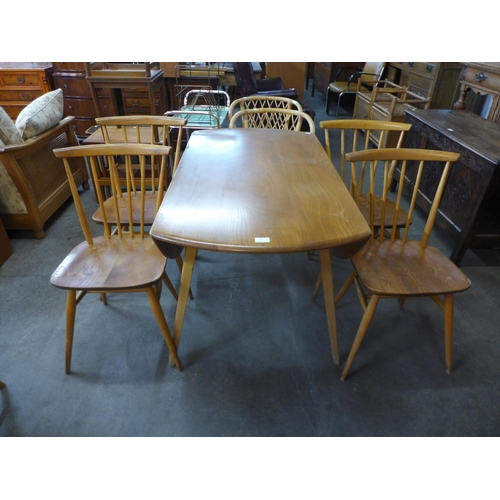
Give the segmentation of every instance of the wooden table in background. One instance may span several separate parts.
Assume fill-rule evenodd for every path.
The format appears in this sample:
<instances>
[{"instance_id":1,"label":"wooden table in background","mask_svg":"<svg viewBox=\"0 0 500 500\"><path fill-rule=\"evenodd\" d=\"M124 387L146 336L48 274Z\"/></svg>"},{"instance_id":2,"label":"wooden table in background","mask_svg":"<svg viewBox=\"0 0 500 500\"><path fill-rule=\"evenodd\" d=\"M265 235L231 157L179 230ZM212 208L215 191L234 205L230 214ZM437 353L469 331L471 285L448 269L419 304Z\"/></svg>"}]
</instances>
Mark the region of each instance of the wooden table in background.
<instances>
[{"instance_id":1,"label":"wooden table in background","mask_svg":"<svg viewBox=\"0 0 500 500\"><path fill-rule=\"evenodd\" d=\"M168 256L177 254L179 246L186 248L174 328L174 341L179 344L196 253L198 249L225 252L257 254L304 252L304 262L307 262L305 252L315 250L319 253L329 332L334 363L339 364L339 358L330 249L334 249L340 257L349 257L360 249L369 238L370 230L365 220L315 135L299 132L263 129L219 129L196 132L192 135L152 227L151 234L164 254Z\"/></svg>"}]
</instances>

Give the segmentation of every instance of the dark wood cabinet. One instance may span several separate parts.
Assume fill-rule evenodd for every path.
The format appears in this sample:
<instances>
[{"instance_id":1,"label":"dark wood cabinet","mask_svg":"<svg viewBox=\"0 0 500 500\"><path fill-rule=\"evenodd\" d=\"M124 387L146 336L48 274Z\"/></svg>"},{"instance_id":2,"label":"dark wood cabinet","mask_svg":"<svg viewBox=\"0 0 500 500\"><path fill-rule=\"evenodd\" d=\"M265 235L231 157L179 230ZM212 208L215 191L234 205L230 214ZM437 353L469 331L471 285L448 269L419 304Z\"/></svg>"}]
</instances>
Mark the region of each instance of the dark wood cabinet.
<instances>
[{"instance_id":1,"label":"dark wood cabinet","mask_svg":"<svg viewBox=\"0 0 500 500\"><path fill-rule=\"evenodd\" d=\"M406 110L406 121L412 124L411 130L406 134L405 147L445 150L460 153L460 158L454 165L447 183L438 214L436 225L445 231L453 243L453 250L450 258L458 265L468 248L500 248L500 126L468 111L426 109L428 110ZM427 211L435 191L438 177L431 169L425 172L420 192L419 205ZM411 169L407 176L412 179Z\"/></svg>"},{"instance_id":2,"label":"dark wood cabinet","mask_svg":"<svg viewBox=\"0 0 500 500\"><path fill-rule=\"evenodd\" d=\"M54 83L54 87L62 89L64 98L64 116L75 116L75 122L74 128L77 135L81 137L87 137L85 131L90 127L95 125L95 119L97 115L90 88L86 78L85 63L81 62L53 62L54 71L53 75ZM118 115L118 104L114 95L107 89L102 89L98 91L102 111L105 116L111 116Z\"/></svg>"}]
</instances>

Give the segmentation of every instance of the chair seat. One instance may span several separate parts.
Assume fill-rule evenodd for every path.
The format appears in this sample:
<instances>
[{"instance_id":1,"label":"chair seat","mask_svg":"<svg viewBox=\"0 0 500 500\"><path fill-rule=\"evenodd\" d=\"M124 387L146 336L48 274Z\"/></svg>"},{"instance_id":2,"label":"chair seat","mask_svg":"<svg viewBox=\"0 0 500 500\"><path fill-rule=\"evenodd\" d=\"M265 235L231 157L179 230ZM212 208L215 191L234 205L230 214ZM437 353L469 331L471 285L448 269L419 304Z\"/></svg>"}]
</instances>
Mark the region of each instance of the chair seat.
<instances>
[{"instance_id":1,"label":"chair seat","mask_svg":"<svg viewBox=\"0 0 500 500\"><path fill-rule=\"evenodd\" d=\"M351 83L349 86L348 82L344 82L338 81L340 82L333 82L329 84L329 90L336 93L340 93L348 91L352 92L356 92L357 88L357 83Z\"/></svg>"},{"instance_id":2,"label":"chair seat","mask_svg":"<svg viewBox=\"0 0 500 500\"><path fill-rule=\"evenodd\" d=\"M393 222L395 211L395 205L392 201L388 200L386 206L384 227L392 229ZM374 205L374 227L381 227L382 207L383 205L382 198L376 197ZM370 222L370 204L368 196L364 195L359 198L359 206L360 210L367 221ZM398 228L404 228L407 221L407 212L400 210L397 217L396 226Z\"/></svg>"},{"instance_id":3,"label":"chair seat","mask_svg":"<svg viewBox=\"0 0 500 500\"><path fill-rule=\"evenodd\" d=\"M144 220L145 225L152 225L155 217L156 211L157 192L147 192L146 194ZM141 197L139 192L131 195L133 219L133 225L140 225L141 209ZM117 223L117 219L115 207L114 197L111 197L104 201L104 207L107 217L108 223L113 225ZM127 225L129 218L128 196L123 196L118 199L118 208L121 221L127 221ZM103 222L103 214L100 206L91 217L96 222L102 224Z\"/></svg>"},{"instance_id":4,"label":"chair seat","mask_svg":"<svg viewBox=\"0 0 500 500\"><path fill-rule=\"evenodd\" d=\"M94 238L95 245L90 247L85 240L71 251L54 272L51 278L51 282L54 286L65 289L95 291L133 289L139 289L152 284L160 280L165 270L166 258L159 250L149 235L142 239L138 237L126 237L120 238L113 236L110 240L103 236Z\"/></svg>"},{"instance_id":5,"label":"chair seat","mask_svg":"<svg viewBox=\"0 0 500 500\"><path fill-rule=\"evenodd\" d=\"M405 296L436 295L462 292L469 288L471 283L465 274L439 250L433 247L428 247L422 250L419 241L408 241L404 244L402 240L385 240L381 242L369 243L357 254L352 259L353 264L363 284L370 293L383 296Z\"/></svg>"}]
</instances>

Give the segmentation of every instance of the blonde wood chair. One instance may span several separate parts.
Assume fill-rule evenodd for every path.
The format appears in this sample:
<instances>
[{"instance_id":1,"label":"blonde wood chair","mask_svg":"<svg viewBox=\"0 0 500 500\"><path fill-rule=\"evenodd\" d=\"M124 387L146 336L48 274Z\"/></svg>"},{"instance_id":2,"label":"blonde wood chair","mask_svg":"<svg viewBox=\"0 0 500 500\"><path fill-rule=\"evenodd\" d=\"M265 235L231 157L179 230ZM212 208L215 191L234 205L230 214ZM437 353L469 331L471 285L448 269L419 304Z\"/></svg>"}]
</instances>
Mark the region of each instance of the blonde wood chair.
<instances>
[{"instance_id":1,"label":"blonde wood chair","mask_svg":"<svg viewBox=\"0 0 500 500\"><path fill-rule=\"evenodd\" d=\"M260 128L277 129L297 131L301 131L303 121L305 120L309 126L308 132L314 134L315 130L314 122L309 115L301 111L291 109L269 108L256 108L252 109L244 109L239 111L232 116L229 124L229 128L237 128L237 122L241 118L242 128Z\"/></svg>"},{"instance_id":2,"label":"blonde wood chair","mask_svg":"<svg viewBox=\"0 0 500 500\"><path fill-rule=\"evenodd\" d=\"M146 230L145 210L146 200L146 160L152 158L159 164L159 185L163 185L167 169L167 160L172 148L161 145L122 144L104 144L54 149L55 156L63 159L80 223L86 240L74 248L52 274L51 283L56 287L67 290L66 319L66 373L70 373L76 306L87 293L99 293L105 305L107 293L145 292L154 315L176 365L180 371L181 366L171 334L159 301L163 281L177 299L177 296L165 271L166 258L160 251ZM110 184L114 206L111 212L100 190L96 192L103 216L104 236L92 237L89 221L70 170L70 159L75 158L85 158L93 176L97 175L99 159L105 157L107 161L111 180ZM127 200L127 220L133 220L136 207L132 202L133 196L137 197L141 208L137 226L134 231L125 232L121 229L124 223L121 219L123 212L119 206L121 189L125 189ZM141 189L134 196L132 171L132 157L138 157ZM125 188L121 185L115 157L123 157L125 164ZM116 234L112 232L112 224L108 218L108 211L116 218ZM156 194L158 208L165 193L160 189Z\"/></svg>"},{"instance_id":3,"label":"blonde wood chair","mask_svg":"<svg viewBox=\"0 0 500 500\"><path fill-rule=\"evenodd\" d=\"M405 133L411 128L411 124L405 123L382 121L376 120L342 119L340 120L329 120L320 122L320 127L324 129L326 150L332 162L340 174L352 194L352 187L350 177L350 168L346 169L346 154L355 151L361 151L373 148L372 139L375 133L383 140L378 142L379 146L384 143L384 138L389 134L395 135L397 149L403 145ZM366 180L367 171L365 167L366 163L361 163L359 175L358 196L359 208L367 220L369 219L369 205L366 191L369 184ZM400 210L397 228L403 228L406 223L406 211ZM393 212L390 200L385 213L387 224L393 220ZM377 210L375 217L375 228L380 228L380 199L376 204ZM319 276L313 294L313 301L316 297L321 287L321 276ZM392 167L395 167L395 161Z\"/></svg>"},{"instance_id":4,"label":"blonde wood chair","mask_svg":"<svg viewBox=\"0 0 500 500\"><path fill-rule=\"evenodd\" d=\"M354 181L353 196L357 199L359 186L356 182L356 163L367 162L370 174L370 187L369 191L371 238L364 248L351 259L354 270L335 298L335 302L339 301L354 282L364 313L343 371L341 379L345 380L367 332L381 298L398 298L401 306L408 297L429 296L444 312L445 365L447 373L451 373L453 326L453 295L467 290L471 283L465 274L447 257L438 249L428 244L448 175L453 164L460 157L458 153L417 149L391 148L347 153L346 160L351 162ZM382 226L378 234L374 227L375 215L375 199L377 188L382 200L380 208L384 212L389 196L388 187L392 180L391 168L394 161L399 162L399 180L397 192L392 194L395 198L395 211L393 221L388 227ZM428 183L435 179L436 190L423 231L411 223L421 182ZM397 232L396 223L398 212L406 199L407 222L401 238L396 237ZM411 188L408 200L404 195L406 184ZM377 175L382 176L382 183L376 182ZM390 237L384 237L388 230ZM414 234L410 236L410 228Z\"/></svg>"},{"instance_id":5,"label":"blonde wood chair","mask_svg":"<svg viewBox=\"0 0 500 500\"><path fill-rule=\"evenodd\" d=\"M303 112L303 108L299 102L293 99L285 97L275 96L252 95L234 100L229 107L228 116L229 122L236 112L246 109L267 108L286 109L290 109Z\"/></svg>"}]
</instances>

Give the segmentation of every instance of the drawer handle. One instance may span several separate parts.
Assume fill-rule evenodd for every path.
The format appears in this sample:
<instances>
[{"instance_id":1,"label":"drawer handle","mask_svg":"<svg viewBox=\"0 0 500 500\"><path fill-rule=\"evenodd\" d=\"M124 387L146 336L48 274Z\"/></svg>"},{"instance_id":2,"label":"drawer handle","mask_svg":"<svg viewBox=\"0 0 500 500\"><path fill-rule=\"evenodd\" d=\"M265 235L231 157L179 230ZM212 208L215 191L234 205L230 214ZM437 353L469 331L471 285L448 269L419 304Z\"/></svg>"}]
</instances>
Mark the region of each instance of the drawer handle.
<instances>
[{"instance_id":1,"label":"drawer handle","mask_svg":"<svg viewBox=\"0 0 500 500\"><path fill-rule=\"evenodd\" d=\"M432 65L428 65L427 64L426 69L428 72L432 72L433 67Z\"/></svg>"},{"instance_id":2,"label":"drawer handle","mask_svg":"<svg viewBox=\"0 0 500 500\"><path fill-rule=\"evenodd\" d=\"M30 100L30 94L26 93L22 93L21 95L24 100Z\"/></svg>"},{"instance_id":3,"label":"drawer handle","mask_svg":"<svg viewBox=\"0 0 500 500\"><path fill-rule=\"evenodd\" d=\"M69 110L72 111L73 110L73 106L72 105L68 105Z\"/></svg>"},{"instance_id":4,"label":"drawer handle","mask_svg":"<svg viewBox=\"0 0 500 500\"><path fill-rule=\"evenodd\" d=\"M70 87L66 84L63 84L63 88L66 90L70 89L68 88Z\"/></svg>"},{"instance_id":5,"label":"drawer handle","mask_svg":"<svg viewBox=\"0 0 500 500\"><path fill-rule=\"evenodd\" d=\"M103 109L106 111L110 110L108 109L110 108L106 105L104 105Z\"/></svg>"},{"instance_id":6,"label":"drawer handle","mask_svg":"<svg viewBox=\"0 0 500 500\"><path fill-rule=\"evenodd\" d=\"M132 105L137 106L140 104L140 100L133 100L132 98L131 103Z\"/></svg>"},{"instance_id":7,"label":"drawer handle","mask_svg":"<svg viewBox=\"0 0 500 500\"><path fill-rule=\"evenodd\" d=\"M487 77L484 73L480 72L482 73L476 73L475 76L475 80L478 82L486 81Z\"/></svg>"},{"instance_id":8,"label":"drawer handle","mask_svg":"<svg viewBox=\"0 0 500 500\"><path fill-rule=\"evenodd\" d=\"M25 82L25 78L23 77L18 77L17 80L20 84L24 84Z\"/></svg>"}]
</instances>

